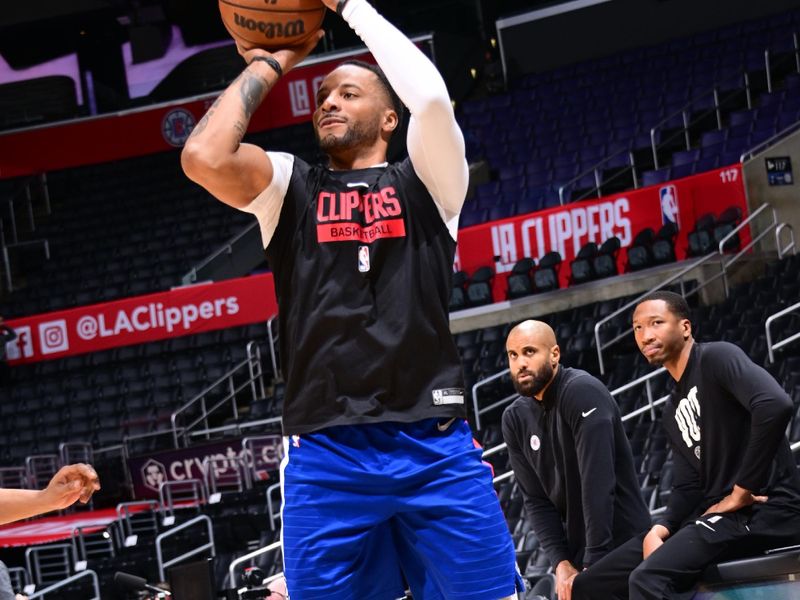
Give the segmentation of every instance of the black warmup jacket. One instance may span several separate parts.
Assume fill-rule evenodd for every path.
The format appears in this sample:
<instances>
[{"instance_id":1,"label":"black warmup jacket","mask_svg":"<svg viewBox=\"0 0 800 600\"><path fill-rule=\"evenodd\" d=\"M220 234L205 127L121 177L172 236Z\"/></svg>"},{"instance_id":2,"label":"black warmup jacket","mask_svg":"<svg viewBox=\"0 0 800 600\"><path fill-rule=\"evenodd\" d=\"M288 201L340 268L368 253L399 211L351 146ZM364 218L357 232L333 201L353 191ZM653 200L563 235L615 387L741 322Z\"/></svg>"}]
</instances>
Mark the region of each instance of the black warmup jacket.
<instances>
[{"instance_id":1,"label":"black warmup jacket","mask_svg":"<svg viewBox=\"0 0 800 600\"><path fill-rule=\"evenodd\" d=\"M585 371L561 366L540 402L532 398L520 397L503 413L502 426L516 480L524 494L526 511L553 567L563 560L571 561L577 568L590 566L618 546L650 527L650 517L640 492L629 443L622 425L619 407L603 384Z\"/></svg>"},{"instance_id":2,"label":"black warmup jacket","mask_svg":"<svg viewBox=\"0 0 800 600\"><path fill-rule=\"evenodd\" d=\"M800 478L785 432L793 413L793 403L787 394L769 373L751 361L739 347L726 342L695 343L685 370L664 410L662 418L673 452L673 486L666 512L658 522L674 532L686 522L692 520L729 493L736 484L757 494L769 496L768 505L800 513ZM750 509L755 520L763 505L755 504Z\"/></svg>"},{"instance_id":3,"label":"black warmup jacket","mask_svg":"<svg viewBox=\"0 0 800 600\"><path fill-rule=\"evenodd\" d=\"M456 242L451 236L428 190L417 176L409 159L390 165L339 172L309 164L296 157L276 231L265 251L274 273L279 310L280 353L287 379L282 423L285 435L300 434L333 426L395 421L412 422L428 418L465 417L463 371L449 327L448 307Z\"/></svg>"}]
</instances>

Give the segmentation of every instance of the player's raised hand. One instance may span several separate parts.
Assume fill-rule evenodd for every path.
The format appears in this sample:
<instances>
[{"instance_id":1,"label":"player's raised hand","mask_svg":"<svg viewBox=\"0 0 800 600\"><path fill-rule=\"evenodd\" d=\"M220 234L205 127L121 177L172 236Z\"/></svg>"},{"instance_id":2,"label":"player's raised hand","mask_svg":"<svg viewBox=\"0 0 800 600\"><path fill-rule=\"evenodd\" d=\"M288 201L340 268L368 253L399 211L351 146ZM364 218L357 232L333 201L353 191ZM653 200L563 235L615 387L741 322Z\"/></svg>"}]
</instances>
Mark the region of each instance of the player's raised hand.
<instances>
[{"instance_id":1,"label":"player's raised hand","mask_svg":"<svg viewBox=\"0 0 800 600\"><path fill-rule=\"evenodd\" d=\"M281 67L284 74L293 68L308 56L324 35L324 31L319 29L303 43L300 45L278 50L271 51L261 48L253 48L247 49L242 46L239 41L236 41L237 52L242 56L247 64L251 63L257 56L270 56L277 60Z\"/></svg>"},{"instance_id":2,"label":"player's raised hand","mask_svg":"<svg viewBox=\"0 0 800 600\"><path fill-rule=\"evenodd\" d=\"M62 467L53 477L47 487L42 492L44 501L50 510L59 510L70 506L79 500L84 504L88 502L95 491L100 490L99 478L95 470L90 465L79 463Z\"/></svg>"}]
</instances>

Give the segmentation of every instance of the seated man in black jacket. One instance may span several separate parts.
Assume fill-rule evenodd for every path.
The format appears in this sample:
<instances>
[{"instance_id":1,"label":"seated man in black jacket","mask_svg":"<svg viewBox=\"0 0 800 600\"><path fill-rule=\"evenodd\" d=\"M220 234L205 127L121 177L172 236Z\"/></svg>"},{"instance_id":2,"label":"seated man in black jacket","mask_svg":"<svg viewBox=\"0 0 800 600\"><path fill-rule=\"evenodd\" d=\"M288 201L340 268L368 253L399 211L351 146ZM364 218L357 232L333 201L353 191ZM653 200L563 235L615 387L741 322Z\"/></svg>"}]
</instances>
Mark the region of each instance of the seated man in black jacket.
<instances>
[{"instance_id":1,"label":"seated man in black jacket","mask_svg":"<svg viewBox=\"0 0 800 600\"><path fill-rule=\"evenodd\" d=\"M634 336L641 351L650 364L663 365L677 383L661 417L672 449L673 481L666 512L646 535L636 537L597 563L588 575L587 598L609 600L630 598L634 600L679 598L691 590L706 567L720 561L757 554L770 547L780 547L800 543L800 476L784 433L793 413L792 401L771 375L751 361L739 347L725 342L696 343L693 339L688 306L680 295L661 291L648 296L636 306L633 316Z\"/></svg>"},{"instance_id":2,"label":"seated man in black jacket","mask_svg":"<svg viewBox=\"0 0 800 600\"><path fill-rule=\"evenodd\" d=\"M526 509L534 529L555 571L559 600L580 597L584 575L579 574L613 549L649 527L650 518L640 492L631 451L622 423L618 405L601 382L584 371L559 365L560 353L553 330L542 321L524 321L510 331L506 344L512 380L520 397L503 413L503 432L515 477L524 495Z\"/></svg>"}]
</instances>

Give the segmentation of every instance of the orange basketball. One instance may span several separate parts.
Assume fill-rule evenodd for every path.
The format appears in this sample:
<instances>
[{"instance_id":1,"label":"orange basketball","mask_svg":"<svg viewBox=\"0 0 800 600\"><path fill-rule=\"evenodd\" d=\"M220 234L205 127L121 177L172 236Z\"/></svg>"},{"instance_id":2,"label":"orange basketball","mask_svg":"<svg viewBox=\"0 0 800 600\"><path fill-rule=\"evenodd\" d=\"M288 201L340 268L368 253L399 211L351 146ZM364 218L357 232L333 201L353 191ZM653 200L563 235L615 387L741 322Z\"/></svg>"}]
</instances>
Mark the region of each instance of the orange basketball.
<instances>
[{"instance_id":1,"label":"orange basketball","mask_svg":"<svg viewBox=\"0 0 800 600\"><path fill-rule=\"evenodd\" d=\"M273 50L299 45L308 39L321 25L327 8L318 0L219 0L219 7L223 23L232 36L246 49L257 47Z\"/></svg>"}]
</instances>

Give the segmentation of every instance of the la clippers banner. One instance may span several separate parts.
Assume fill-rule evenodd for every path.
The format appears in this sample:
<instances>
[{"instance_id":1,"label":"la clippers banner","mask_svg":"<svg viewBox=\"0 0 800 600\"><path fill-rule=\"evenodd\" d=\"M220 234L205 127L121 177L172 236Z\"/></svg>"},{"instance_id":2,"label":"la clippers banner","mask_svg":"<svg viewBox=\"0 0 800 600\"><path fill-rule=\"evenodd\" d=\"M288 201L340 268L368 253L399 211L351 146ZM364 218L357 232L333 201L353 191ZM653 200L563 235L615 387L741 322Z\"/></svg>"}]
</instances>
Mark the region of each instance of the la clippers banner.
<instances>
[{"instance_id":1,"label":"la clippers banner","mask_svg":"<svg viewBox=\"0 0 800 600\"><path fill-rule=\"evenodd\" d=\"M277 470L283 455L282 437L278 435L258 436L258 444L252 444L257 457L248 449L243 449L242 439L232 439L205 445L160 452L128 459L128 466L134 489L134 497L138 499L159 498L159 486L165 482L184 481L190 479L197 479L205 481L204 460L213 459L207 466L214 471L215 480L222 484L233 480L241 470L242 464L248 469L267 472Z\"/></svg>"},{"instance_id":2,"label":"la clippers banner","mask_svg":"<svg viewBox=\"0 0 800 600\"><path fill-rule=\"evenodd\" d=\"M563 260L559 273L561 287L566 287L570 271L569 263L586 242L600 243L613 236L619 237L623 249L629 246L638 232L650 226L655 232L668 221L675 223L679 230L675 246L677 259L685 259L689 234L698 216L711 212L717 216L729 206L738 206L746 216L747 208L740 163L731 166L658 185L591 200L569 204L529 214L466 228L460 231L455 269L473 273L479 266L489 265L495 268L494 301L504 300L508 274L518 260L529 256L537 261L549 251L558 251ZM617 255L619 272L624 270L626 255L624 250ZM743 245L749 241L749 232L745 229L740 235Z\"/></svg>"},{"instance_id":3,"label":"la clippers banner","mask_svg":"<svg viewBox=\"0 0 800 600\"><path fill-rule=\"evenodd\" d=\"M142 109L37 127L0 134L0 179L40 173L53 170L106 162L165 151L183 146L191 131L220 94L216 93L201 97ZM252 133L309 121L315 107L315 96L322 79L344 59L357 59L374 63L372 56L366 50L361 49L318 58L313 57L284 75L270 92L265 101L252 117L247 131ZM413 40L420 46L432 37L424 36Z\"/></svg>"},{"instance_id":4,"label":"la clippers banner","mask_svg":"<svg viewBox=\"0 0 800 600\"><path fill-rule=\"evenodd\" d=\"M214 283L200 284L158 293L11 320L5 322L17 333L17 339L5 345L9 364L22 364L86 353L117 347L144 343L158 340L265 321L277 313L277 305L272 274L268 273Z\"/></svg>"}]
</instances>

